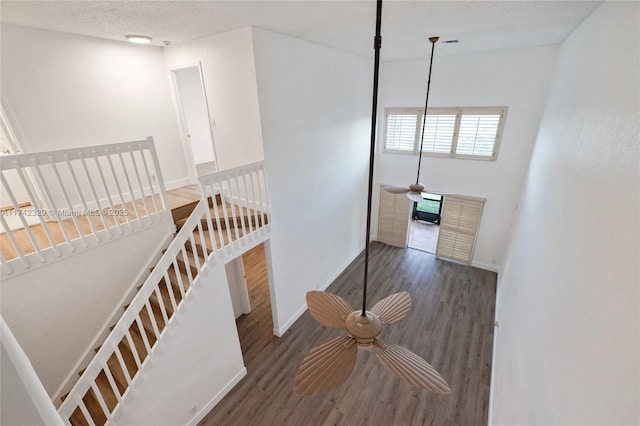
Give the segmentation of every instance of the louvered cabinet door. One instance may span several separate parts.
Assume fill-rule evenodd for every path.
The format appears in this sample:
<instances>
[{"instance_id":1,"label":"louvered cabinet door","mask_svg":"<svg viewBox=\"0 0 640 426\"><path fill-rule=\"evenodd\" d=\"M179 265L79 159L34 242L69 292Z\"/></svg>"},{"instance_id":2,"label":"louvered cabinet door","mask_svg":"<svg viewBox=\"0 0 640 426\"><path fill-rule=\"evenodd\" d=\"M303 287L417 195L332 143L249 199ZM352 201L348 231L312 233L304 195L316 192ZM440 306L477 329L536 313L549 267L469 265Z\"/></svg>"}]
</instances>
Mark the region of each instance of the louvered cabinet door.
<instances>
[{"instance_id":1,"label":"louvered cabinet door","mask_svg":"<svg viewBox=\"0 0 640 426\"><path fill-rule=\"evenodd\" d=\"M380 193L380 202L378 228L378 241L391 245L403 248L407 246L411 202L405 194L392 194L381 188Z\"/></svg>"},{"instance_id":2,"label":"louvered cabinet door","mask_svg":"<svg viewBox=\"0 0 640 426\"><path fill-rule=\"evenodd\" d=\"M436 251L436 256L447 259L466 264L470 264L472 259L476 238L485 201L485 199L479 198L454 195L448 195L444 197L444 204L442 210L438 241Z\"/></svg>"}]
</instances>

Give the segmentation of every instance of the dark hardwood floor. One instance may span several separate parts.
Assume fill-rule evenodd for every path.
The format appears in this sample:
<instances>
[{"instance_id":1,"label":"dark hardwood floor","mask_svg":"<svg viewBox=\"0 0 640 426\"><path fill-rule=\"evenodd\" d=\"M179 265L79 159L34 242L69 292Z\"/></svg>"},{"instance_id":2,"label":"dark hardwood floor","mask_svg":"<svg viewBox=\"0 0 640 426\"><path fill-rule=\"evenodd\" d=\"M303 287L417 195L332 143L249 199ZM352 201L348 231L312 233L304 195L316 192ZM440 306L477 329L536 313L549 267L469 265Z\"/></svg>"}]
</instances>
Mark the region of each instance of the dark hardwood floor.
<instances>
[{"instance_id":1,"label":"dark hardwood floor","mask_svg":"<svg viewBox=\"0 0 640 426\"><path fill-rule=\"evenodd\" d=\"M293 383L298 366L309 349L322 340L342 334L340 330L328 329L317 324L307 311L282 338L274 340L263 348L247 365L248 375L202 420L201 425L424 425L466 426L486 425L487 421L492 349L496 278L494 273L437 259L432 254L410 249L401 249L378 243L372 243L369 288L369 306L391 293L403 290L409 291L413 299L413 309L405 319L384 327L379 339L403 345L420 355L436 368L448 382L452 390L451 395L438 395L417 389L397 379L380 364L372 352L360 351L356 367L350 379L336 391L313 397L302 397L294 394ZM345 297L356 309L361 303L363 259L361 254L327 290Z\"/></svg>"},{"instance_id":2,"label":"dark hardwood floor","mask_svg":"<svg viewBox=\"0 0 640 426\"><path fill-rule=\"evenodd\" d=\"M273 334L273 324L268 282L265 258L264 244L260 244L242 256L251 307L251 313L239 317L236 321L244 361L247 366L264 347L271 343L276 338Z\"/></svg>"}]
</instances>

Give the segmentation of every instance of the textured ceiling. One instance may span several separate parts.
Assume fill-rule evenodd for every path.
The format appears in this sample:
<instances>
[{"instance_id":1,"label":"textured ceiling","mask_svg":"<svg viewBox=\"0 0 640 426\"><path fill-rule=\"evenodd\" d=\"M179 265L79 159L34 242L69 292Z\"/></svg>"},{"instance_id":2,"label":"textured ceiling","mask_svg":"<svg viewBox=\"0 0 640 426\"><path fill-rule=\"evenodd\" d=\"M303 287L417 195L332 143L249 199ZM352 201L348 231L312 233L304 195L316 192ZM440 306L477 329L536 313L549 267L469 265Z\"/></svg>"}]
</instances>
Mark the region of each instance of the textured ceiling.
<instances>
[{"instance_id":1,"label":"textured ceiling","mask_svg":"<svg viewBox=\"0 0 640 426\"><path fill-rule=\"evenodd\" d=\"M317 1L306 0L290 1L2 1L0 5L0 18L2 22L107 39L123 41L125 34L143 34L153 37L153 44L160 45L166 40L177 43L246 26L257 26L364 56L371 56L376 2L351 0ZM600 1L410 1L388 0L383 5L383 60L393 60L426 57L429 35L440 35L442 40L459 39L459 44L440 45L439 54L454 54L560 43L591 13L600 5Z\"/></svg>"}]
</instances>

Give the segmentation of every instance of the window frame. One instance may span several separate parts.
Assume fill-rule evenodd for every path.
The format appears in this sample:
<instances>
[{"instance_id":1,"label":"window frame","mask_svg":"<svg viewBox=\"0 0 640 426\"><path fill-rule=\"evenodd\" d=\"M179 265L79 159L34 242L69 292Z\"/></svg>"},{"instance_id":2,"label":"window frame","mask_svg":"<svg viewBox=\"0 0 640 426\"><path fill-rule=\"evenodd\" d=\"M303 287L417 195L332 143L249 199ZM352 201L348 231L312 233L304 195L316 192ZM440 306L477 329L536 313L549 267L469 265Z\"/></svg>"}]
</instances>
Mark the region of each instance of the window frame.
<instances>
[{"instance_id":1,"label":"window frame","mask_svg":"<svg viewBox=\"0 0 640 426\"><path fill-rule=\"evenodd\" d=\"M485 107L432 107L427 109L427 115L456 115L451 145L449 153L423 151L421 155L432 157L465 159L487 161L496 161L497 159L507 114L508 106L487 106ZM424 108L414 107L386 107L384 113L383 152L395 154L413 155L417 155L420 147L420 139L422 127ZM460 126L463 115L498 115L500 116L493 146L492 155L488 156L483 155L461 154L456 153ZM388 116L393 115L408 114L417 116L415 137L413 150L405 150L391 149L387 148L387 138Z\"/></svg>"}]
</instances>

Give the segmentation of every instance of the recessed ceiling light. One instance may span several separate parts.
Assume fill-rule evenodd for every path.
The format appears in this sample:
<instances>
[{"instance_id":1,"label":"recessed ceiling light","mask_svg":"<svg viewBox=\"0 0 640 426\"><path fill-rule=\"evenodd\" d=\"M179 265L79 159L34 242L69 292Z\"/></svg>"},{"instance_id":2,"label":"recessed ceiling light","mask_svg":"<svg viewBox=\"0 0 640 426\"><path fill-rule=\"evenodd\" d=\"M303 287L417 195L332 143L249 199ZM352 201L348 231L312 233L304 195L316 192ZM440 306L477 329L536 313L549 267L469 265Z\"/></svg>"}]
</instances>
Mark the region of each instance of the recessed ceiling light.
<instances>
[{"instance_id":1,"label":"recessed ceiling light","mask_svg":"<svg viewBox=\"0 0 640 426\"><path fill-rule=\"evenodd\" d=\"M152 38L147 36L141 35L126 35L125 38L128 41L134 43L143 44L147 44L151 42Z\"/></svg>"}]
</instances>

